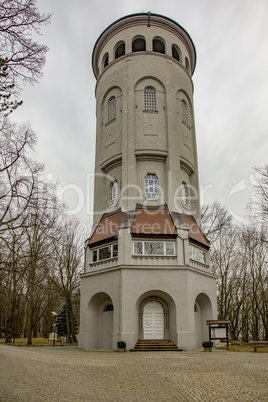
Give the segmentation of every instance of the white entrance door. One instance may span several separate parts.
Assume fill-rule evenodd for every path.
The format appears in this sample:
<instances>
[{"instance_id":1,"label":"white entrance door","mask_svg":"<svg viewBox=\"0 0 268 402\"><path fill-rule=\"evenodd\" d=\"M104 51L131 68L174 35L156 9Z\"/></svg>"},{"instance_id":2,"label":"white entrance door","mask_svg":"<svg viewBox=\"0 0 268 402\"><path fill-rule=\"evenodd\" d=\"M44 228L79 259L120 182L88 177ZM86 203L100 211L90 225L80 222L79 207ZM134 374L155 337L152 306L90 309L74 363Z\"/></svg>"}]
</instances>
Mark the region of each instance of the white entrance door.
<instances>
[{"instance_id":1,"label":"white entrance door","mask_svg":"<svg viewBox=\"0 0 268 402\"><path fill-rule=\"evenodd\" d=\"M144 306L143 315L143 323L144 335L144 339L164 339L164 319L163 308L161 304L155 301L150 301Z\"/></svg>"}]
</instances>

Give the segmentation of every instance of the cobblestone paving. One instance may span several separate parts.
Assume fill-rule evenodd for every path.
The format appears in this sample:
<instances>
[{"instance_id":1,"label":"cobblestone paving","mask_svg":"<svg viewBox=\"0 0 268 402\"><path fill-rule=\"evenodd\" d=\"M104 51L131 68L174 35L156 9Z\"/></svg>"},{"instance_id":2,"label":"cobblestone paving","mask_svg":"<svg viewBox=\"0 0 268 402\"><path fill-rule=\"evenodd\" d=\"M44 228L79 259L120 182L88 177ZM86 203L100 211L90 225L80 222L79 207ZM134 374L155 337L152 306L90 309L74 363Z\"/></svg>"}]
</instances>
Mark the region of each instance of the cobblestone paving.
<instances>
[{"instance_id":1,"label":"cobblestone paving","mask_svg":"<svg viewBox=\"0 0 268 402\"><path fill-rule=\"evenodd\" d=\"M126 353L83 351L75 347L47 347L31 348L0 345L0 402L15 401L147 401L268 401L268 353L235 353L224 351L214 351L208 354L202 351L186 352L156 352Z\"/></svg>"}]
</instances>

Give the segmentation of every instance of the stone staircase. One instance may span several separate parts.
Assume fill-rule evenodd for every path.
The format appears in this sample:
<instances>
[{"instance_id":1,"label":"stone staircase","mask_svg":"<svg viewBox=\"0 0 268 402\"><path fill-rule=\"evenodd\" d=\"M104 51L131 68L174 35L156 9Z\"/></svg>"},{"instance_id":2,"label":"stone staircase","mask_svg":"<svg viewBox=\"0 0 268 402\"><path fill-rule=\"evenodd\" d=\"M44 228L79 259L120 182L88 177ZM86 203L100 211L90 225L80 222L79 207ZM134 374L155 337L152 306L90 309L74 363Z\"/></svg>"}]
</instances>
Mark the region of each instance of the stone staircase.
<instances>
[{"instance_id":1,"label":"stone staircase","mask_svg":"<svg viewBox=\"0 0 268 402\"><path fill-rule=\"evenodd\" d=\"M141 352L151 351L149 352L156 351L182 351L182 349L179 349L173 341L164 339L148 340L140 339L142 340L138 340L134 348L129 350L132 352L138 352L143 351Z\"/></svg>"}]
</instances>

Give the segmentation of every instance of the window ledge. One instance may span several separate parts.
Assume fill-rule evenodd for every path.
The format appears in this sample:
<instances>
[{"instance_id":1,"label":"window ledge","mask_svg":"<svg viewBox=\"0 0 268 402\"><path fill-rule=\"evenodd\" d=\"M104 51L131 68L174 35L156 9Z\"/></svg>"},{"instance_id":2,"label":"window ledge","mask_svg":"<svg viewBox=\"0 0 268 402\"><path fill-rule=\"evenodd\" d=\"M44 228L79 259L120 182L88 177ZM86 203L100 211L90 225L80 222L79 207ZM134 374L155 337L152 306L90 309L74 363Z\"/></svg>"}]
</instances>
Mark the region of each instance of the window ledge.
<instances>
[{"instance_id":1,"label":"window ledge","mask_svg":"<svg viewBox=\"0 0 268 402\"><path fill-rule=\"evenodd\" d=\"M143 110L143 112L147 113L158 114L158 111L148 110Z\"/></svg>"},{"instance_id":2,"label":"window ledge","mask_svg":"<svg viewBox=\"0 0 268 402\"><path fill-rule=\"evenodd\" d=\"M135 258L144 258L142 257L147 258L175 258L178 256L174 255L163 255L157 254L159 255L147 254L133 254L132 257Z\"/></svg>"},{"instance_id":3,"label":"window ledge","mask_svg":"<svg viewBox=\"0 0 268 402\"><path fill-rule=\"evenodd\" d=\"M113 257L109 258L101 260L94 262L89 263L90 266L97 265L99 265L103 263L110 262L118 260L118 257Z\"/></svg>"}]
</instances>

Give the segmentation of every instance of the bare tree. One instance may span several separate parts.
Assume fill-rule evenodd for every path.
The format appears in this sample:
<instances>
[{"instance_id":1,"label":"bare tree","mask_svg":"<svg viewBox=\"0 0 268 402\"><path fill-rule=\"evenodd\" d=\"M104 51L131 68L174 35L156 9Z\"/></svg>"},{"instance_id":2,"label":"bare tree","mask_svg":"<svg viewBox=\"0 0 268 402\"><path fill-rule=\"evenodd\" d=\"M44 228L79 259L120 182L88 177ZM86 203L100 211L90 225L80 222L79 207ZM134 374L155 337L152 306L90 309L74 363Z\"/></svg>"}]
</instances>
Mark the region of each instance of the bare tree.
<instances>
[{"instance_id":1,"label":"bare tree","mask_svg":"<svg viewBox=\"0 0 268 402\"><path fill-rule=\"evenodd\" d=\"M38 178L43 166L30 158L29 153L33 148L36 142L36 138L34 133L28 124L18 125L5 119L2 126L0 141L0 238L5 230L10 229L10 226L17 227L21 225L26 215L24 214L37 190Z\"/></svg>"},{"instance_id":2,"label":"bare tree","mask_svg":"<svg viewBox=\"0 0 268 402\"><path fill-rule=\"evenodd\" d=\"M249 217L252 220L254 220L255 225L258 224L259 230L263 231L261 241L265 241L268 242L267 234L268 230L268 163L262 167L256 167L253 169L252 186L252 196L251 200L248 205Z\"/></svg>"},{"instance_id":3,"label":"bare tree","mask_svg":"<svg viewBox=\"0 0 268 402\"><path fill-rule=\"evenodd\" d=\"M54 251L55 255L55 262L53 267L48 272L48 276L65 302L66 306L66 319L68 339L70 343L76 342L76 338L74 314L74 304L79 297L80 275L81 269L82 249L77 236L77 222L72 220L66 220L63 228L62 235L56 246Z\"/></svg>"},{"instance_id":4,"label":"bare tree","mask_svg":"<svg viewBox=\"0 0 268 402\"><path fill-rule=\"evenodd\" d=\"M24 83L28 82L32 83L37 81L41 77L42 71L45 61L45 55L48 50L46 46L38 44L32 37L33 33L39 33L42 26L50 22L50 15L41 15L35 5L36 0L5 0L0 3L0 112L7 114L15 109L21 103L15 100L11 101L10 98L13 95L17 96L20 91L19 84L21 80Z\"/></svg>"},{"instance_id":5,"label":"bare tree","mask_svg":"<svg viewBox=\"0 0 268 402\"><path fill-rule=\"evenodd\" d=\"M40 272L44 271L44 268L53 251L54 244L57 240L58 233L57 229L57 225L61 209L54 194L53 190L44 184L40 189L40 193L31 202L31 208L28 208L27 220L26 222L29 253L29 265L27 273L28 291L28 302L27 325L27 334L28 338L27 342L28 346L32 344L32 331L34 326L34 322L33 318L34 314L34 297L38 287L38 283Z\"/></svg>"},{"instance_id":6,"label":"bare tree","mask_svg":"<svg viewBox=\"0 0 268 402\"><path fill-rule=\"evenodd\" d=\"M202 228L203 232L209 239L211 243L217 240L224 230L228 230L231 226L232 218L230 214L223 205L216 201L211 204L209 203L202 206L201 212L201 216Z\"/></svg>"}]
</instances>

